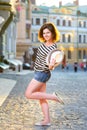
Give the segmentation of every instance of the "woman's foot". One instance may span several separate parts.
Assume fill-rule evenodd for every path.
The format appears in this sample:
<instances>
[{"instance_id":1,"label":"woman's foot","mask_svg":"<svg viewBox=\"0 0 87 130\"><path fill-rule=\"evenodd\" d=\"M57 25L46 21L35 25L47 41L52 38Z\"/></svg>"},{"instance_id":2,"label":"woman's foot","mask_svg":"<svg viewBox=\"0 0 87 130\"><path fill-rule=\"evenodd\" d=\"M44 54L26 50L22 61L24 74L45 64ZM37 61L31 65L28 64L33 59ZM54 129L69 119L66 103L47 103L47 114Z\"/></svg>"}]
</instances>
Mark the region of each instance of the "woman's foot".
<instances>
[{"instance_id":1,"label":"woman's foot","mask_svg":"<svg viewBox=\"0 0 87 130\"><path fill-rule=\"evenodd\" d=\"M58 93L54 92L53 95L55 95L59 103L62 103L60 104L64 105L64 103L62 99Z\"/></svg>"},{"instance_id":2,"label":"woman's foot","mask_svg":"<svg viewBox=\"0 0 87 130\"><path fill-rule=\"evenodd\" d=\"M50 126L52 124L49 122L44 121L40 122L34 124L37 126Z\"/></svg>"}]
</instances>

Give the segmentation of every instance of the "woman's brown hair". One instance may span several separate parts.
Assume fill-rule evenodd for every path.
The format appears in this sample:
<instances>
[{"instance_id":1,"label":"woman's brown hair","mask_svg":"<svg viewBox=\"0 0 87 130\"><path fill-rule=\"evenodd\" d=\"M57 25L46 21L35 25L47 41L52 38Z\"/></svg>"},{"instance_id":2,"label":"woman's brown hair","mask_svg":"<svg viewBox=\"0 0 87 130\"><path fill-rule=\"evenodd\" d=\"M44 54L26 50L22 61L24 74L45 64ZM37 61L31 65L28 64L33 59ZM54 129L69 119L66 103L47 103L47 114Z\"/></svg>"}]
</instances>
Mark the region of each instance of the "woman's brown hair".
<instances>
[{"instance_id":1,"label":"woman's brown hair","mask_svg":"<svg viewBox=\"0 0 87 130\"><path fill-rule=\"evenodd\" d=\"M48 29L51 31L53 39L53 42L56 42L60 40L60 34L58 30L53 23L46 23L44 24L43 24L38 33L38 40L41 42L45 42L45 39L43 37L43 30L47 28Z\"/></svg>"}]
</instances>

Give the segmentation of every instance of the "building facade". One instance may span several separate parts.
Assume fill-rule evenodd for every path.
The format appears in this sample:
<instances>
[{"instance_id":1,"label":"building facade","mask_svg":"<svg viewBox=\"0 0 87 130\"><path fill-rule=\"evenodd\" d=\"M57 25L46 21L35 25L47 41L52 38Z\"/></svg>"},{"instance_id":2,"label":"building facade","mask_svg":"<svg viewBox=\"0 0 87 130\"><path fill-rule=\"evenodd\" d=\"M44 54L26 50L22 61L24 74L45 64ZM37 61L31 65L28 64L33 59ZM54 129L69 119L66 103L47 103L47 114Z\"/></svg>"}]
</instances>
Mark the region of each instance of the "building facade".
<instances>
[{"instance_id":1,"label":"building facade","mask_svg":"<svg viewBox=\"0 0 87 130\"><path fill-rule=\"evenodd\" d=\"M39 6L33 6L32 11L32 29L31 27L32 33L32 37L31 35L32 41L32 45L35 50L40 44L40 43L37 36L38 34L38 30L40 29L41 25L45 23L46 22L53 22L57 27L60 32L61 36L60 40L57 45L58 45L58 48L64 50L66 57L66 61L68 61L70 63L78 62L79 63L83 61L83 60L87 58L87 6L79 6L78 1L71 4L72 3L65 4L67 5L62 5L62 3L59 4L59 7L51 6L53 7Z\"/></svg>"},{"instance_id":2,"label":"building facade","mask_svg":"<svg viewBox=\"0 0 87 130\"><path fill-rule=\"evenodd\" d=\"M32 9L31 1L29 0L21 0L17 3L18 5L18 9L20 13L18 22L17 23L17 43L16 50L17 48L16 54L16 58L22 60L26 50L27 52L29 48L31 45L31 7Z\"/></svg>"},{"instance_id":3,"label":"building facade","mask_svg":"<svg viewBox=\"0 0 87 130\"><path fill-rule=\"evenodd\" d=\"M31 10L32 6L31 4L31 0L0 0L0 62L4 62L5 59L9 59L13 60L14 59L18 59L23 61L23 57L26 51L28 51L31 46ZM35 2L34 0L32 4L35 4Z\"/></svg>"},{"instance_id":4,"label":"building facade","mask_svg":"<svg viewBox=\"0 0 87 130\"><path fill-rule=\"evenodd\" d=\"M16 57L16 32L15 34L16 30L16 24L17 22L16 15L15 0L0 0L0 61L1 63L3 59L14 58Z\"/></svg>"}]
</instances>

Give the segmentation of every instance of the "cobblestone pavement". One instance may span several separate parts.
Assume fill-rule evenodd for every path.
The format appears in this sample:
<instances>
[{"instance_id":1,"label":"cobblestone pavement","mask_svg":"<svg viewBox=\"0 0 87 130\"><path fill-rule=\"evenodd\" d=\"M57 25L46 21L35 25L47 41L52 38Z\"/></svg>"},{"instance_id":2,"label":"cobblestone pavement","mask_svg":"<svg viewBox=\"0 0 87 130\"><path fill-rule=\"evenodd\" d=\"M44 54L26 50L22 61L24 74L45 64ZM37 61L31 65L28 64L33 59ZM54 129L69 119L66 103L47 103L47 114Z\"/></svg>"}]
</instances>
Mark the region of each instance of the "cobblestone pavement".
<instances>
[{"instance_id":1,"label":"cobblestone pavement","mask_svg":"<svg viewBox=\"0 0 87 130\"><path fill-rule=\"evenodd\" d=\"M64 106L52 101L47 101L49 102L50 110L51 121L52 125L48 127L45 126L41 127L35 126L34 124L39 121L43 119L40 107L38 101L29 100L24 97L24 93L27 86L29 82L32 78L33 76L33 72L29 72L31 73L25 75L7 74L0 74L0 78L13 79L17 81L16 85L14 87L5 101L0 108L0 130L87 130L87 72L76 72L78 73L70 72L62 72L54 71L52 72L52 76L51 78L47 84L47 92L52 93L54 92L52 91L56 91L60 92L64 100L65 104Z\"/></svg>"}]
</instances>

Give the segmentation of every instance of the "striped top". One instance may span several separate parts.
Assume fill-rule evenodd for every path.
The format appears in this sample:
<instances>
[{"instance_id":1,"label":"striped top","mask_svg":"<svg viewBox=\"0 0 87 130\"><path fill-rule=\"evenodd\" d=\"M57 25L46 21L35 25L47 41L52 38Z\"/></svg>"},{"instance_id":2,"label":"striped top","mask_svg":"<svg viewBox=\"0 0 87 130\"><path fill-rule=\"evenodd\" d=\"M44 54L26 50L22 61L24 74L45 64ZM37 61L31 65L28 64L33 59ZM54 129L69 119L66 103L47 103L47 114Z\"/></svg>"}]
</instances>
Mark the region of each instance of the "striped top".
<instances>
[{"instance_id":1,"label":"striped top","mask_svg":"<svg viewBox=\"0 0 87 130\"><path fill-rule=\"evenodd\" d=\"M48 67L46 62L46 58L49 52L52 51L52 50L57 48L57 46L58 45L54 44L50 46L46 46L43 44L42 43L38 49L35 63L34 70L37 71L49 71L49 67Z\"/></svg>"}]
</instances>

